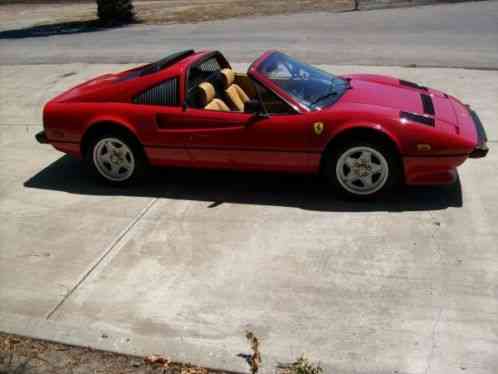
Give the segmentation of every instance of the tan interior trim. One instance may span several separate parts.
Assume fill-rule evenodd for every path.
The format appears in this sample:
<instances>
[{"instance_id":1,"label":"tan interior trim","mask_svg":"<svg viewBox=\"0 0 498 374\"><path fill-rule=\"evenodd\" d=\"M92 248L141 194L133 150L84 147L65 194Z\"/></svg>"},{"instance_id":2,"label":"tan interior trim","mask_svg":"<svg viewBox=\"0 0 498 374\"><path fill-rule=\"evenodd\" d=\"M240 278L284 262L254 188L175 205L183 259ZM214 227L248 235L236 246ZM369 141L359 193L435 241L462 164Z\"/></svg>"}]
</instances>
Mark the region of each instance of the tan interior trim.
<instances>
[{"instance_id":1,"label":"tan interior trim","mask_svg":"<svg viewBox=\"0 0 498 374\"><path fill-rule=\"evenodd\" d=\"M225 79L225 89L229 88L234 82L235 78L235 74L233 70L228 68L224 68L226 69L222 69L221 72L224 75Z\"/></svg>"},{"instance_id":2,"label":"tan interior trim","mask_svg":"<svg viewBox=\"0 0 498 374\"><path fill-rule=\"evenodd\" d=\"M226 111L230 111L230 109L222 100L215 98L208 104L203 108L207 110Z\"/></svg>"},{"instance_id":3,"label":"tan interior trim","mask_svg":"<svg viewBox=\"0 0 498 374\"><path fill-rule=\"evenodd\" d=\"M214 87L211 83L207 82L204 82L198 85L198 86L202 93L203 93L202 98L203 101L202 104L204 106L208 105L214 98L215 96L215 91Z\"/></svg>"}]
</instances>

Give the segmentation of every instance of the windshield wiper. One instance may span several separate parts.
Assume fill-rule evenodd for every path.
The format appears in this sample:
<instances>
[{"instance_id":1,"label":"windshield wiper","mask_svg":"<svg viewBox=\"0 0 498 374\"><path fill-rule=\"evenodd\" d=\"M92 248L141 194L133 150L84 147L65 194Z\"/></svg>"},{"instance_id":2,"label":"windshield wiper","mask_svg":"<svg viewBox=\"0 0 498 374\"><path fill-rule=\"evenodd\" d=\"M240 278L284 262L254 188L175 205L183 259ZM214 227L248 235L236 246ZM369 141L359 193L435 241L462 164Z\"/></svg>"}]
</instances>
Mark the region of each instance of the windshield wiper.
<instances>
[{"instance_id":1,"label":"windshield wiper","mask_svg":"<svg viewBox=\"0 0 498 374\"><path fill-rule=\"evenodd\" d=\"M351 78L347 77L349 78L344 78L344 79L346 82L346 89L351 89L353 88L351 84Z\"/></svg>"},{"instance_id":2,"label":"windshield wiper","mask_svg":"<svg viewBox=\"0 0 498 374\"><path fill-rule=\"evenodd\" d=\"M329 92L321 96L320 96L311 103L310 102L310 106L313 106L319 102L327 98L333 96L335 96L339 93L333 89L333 84L331 84Z\"/></svg>"}]
</instances>

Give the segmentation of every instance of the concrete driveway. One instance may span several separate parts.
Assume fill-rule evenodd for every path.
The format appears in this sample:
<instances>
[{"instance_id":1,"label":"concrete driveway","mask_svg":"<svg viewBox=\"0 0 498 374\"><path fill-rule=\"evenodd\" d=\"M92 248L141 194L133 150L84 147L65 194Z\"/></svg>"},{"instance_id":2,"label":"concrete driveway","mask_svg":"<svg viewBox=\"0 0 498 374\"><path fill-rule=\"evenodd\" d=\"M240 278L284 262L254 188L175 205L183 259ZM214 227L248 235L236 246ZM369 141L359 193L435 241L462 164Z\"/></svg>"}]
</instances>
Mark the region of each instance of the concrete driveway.
<instances>
[{"instance_id":1,"label":"concrete driveway","mask_svg":"<svg viewBox=\"0 0 498 374\"><path fill-rule=\"evenodd\" d=\"M1 66L0 123L0 330L8 332L134 354L164 353L174 359L212 367L247 372L247 364L236 354L249 352L243 333L251 329L262 339L263 372L273 372L277 363L292 361L303 353L324 365L327 373L496 373L498 362L498 262L497 258L498 182L496 143L498 139L498 73L470 70L324 66L335 72L360 71L391 74L446 90L474 106L487 127L492 151L485 160L470 160L461 168L459 184L442 188L410 188L395 196L370 203L350 203L337 200L316 177L177 170L154 170L149 181L140 187L117 189L99 185L85 175L79 162L34 142L33 134L40 129L40 107L53 94L97 73L123 69L128 66L71 64L56 66Z\"/></svg>"}]
</instances>

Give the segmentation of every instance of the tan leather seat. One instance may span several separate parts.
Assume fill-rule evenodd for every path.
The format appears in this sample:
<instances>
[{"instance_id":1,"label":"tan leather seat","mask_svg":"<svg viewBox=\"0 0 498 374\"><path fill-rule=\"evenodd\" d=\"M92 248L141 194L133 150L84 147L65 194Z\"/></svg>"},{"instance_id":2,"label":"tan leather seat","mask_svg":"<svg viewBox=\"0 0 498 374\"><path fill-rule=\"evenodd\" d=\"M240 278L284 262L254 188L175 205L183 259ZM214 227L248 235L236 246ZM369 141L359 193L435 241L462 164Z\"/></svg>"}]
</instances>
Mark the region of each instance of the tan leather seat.
<instances>
[{"instance_id":1,"label":"tan leather seat","mask_svg":"<svg viewBox=\"0 0 498 374\"><path fill-rule=\"evenodd\" d=\"M229 107L221 100L215 97L215 88L211 83L207 82L203 82L198 86L201 92L201 105L207 110L226 111L230 111Z\"/></svg>"},{"instance_id":2,"label":"tan leather seat","mask_svg":"<svg viewBox=\"0 0 498 374\"><path fill-rule=\"evenodd\" d=\"M233 83L235 79L235 74L232 69L226 68L220 71L225 78L225 92L227 96L230 101L230 103L237 111L244 112L244 107L246 102L250 100L248 96L242 89L239 85Z\"/></svg>"}]
</instances>

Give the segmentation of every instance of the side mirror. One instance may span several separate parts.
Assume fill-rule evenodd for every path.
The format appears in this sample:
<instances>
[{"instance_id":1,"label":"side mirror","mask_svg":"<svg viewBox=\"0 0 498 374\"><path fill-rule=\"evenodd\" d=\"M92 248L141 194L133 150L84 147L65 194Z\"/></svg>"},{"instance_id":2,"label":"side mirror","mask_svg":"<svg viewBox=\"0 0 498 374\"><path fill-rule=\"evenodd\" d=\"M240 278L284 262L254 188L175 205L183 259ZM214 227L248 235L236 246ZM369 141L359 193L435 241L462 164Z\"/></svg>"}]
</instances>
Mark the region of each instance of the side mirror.
<instances>
[{"instance_id":1,"label":"side mirror","mask_svg":"<svg viewBox=\"0 0 498 374\"><path fill-rule=\"evenodd\" d=\"M265 111L263 106L260 101L255 99L251 99L244 104L244 112L246 113L253 114L259 117L268 117L268 115Z\"/></svg>"}]
</instances>

